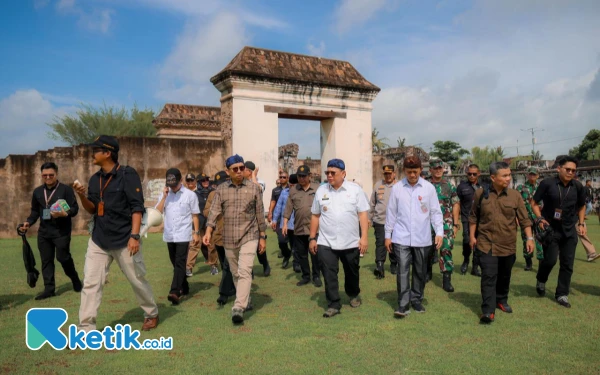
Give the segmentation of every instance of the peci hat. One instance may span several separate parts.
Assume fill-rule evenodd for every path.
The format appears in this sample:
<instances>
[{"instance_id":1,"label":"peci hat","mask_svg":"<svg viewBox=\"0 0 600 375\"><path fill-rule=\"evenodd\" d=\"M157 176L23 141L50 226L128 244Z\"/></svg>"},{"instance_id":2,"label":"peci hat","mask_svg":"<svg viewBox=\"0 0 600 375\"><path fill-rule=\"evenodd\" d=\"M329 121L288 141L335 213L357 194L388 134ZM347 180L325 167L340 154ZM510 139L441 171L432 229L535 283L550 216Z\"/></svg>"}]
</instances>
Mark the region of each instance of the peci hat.
<instances>
[{"instance_id":1,"label":"peci hat","mask_svg":"<svg viewBox=\"0 0 600 375\"><path fill-rule=\"evenodd\" d=\"M444 162L441 159L437 158L432 158L434 159L430 159L429 163L429 167L432 168L443 167Z\"/></svg>"},{"instance_id":2,"label":"peci hat","mask_svg":"<svg viewBox=\"0 0 600 375\"><path fill-rule=\"evenodd\" d=\"M393 165L384 165L383 168L382 167L384 173L390 173L395 171L395 166Z\"/></svg>"},{"instance_id":3,"label":"peci hat","mask_svg":"<svg viewBox=\"0 0 600 375\"><path fill-rule=\"evenodd\" d=\"M194 174L190 173L188 173L187 175L186 173L185 180L188 181L194 181L196 178Z\"/></svg>"},{"instance_id":4,"label":"peci hat","mask_svg":"<svg viewBox=\"0 0 600 375\"><path fill-rule=\"evenodd\" d=\"M236 154L232 156L231 156L226 159L226 167L229 168L230 168L231 165L239 163L244 163L244 159L240 155Z\"/></svg>"},{"instance_id":5,"label":"peci hat","mask_svg":"<svg viewBox=\"0 0 600 375\"><path fill-rule=\"evenodd\" d=\"M117 153L118 153L119 149L119 144L115 137L106 135L101 135L97 137L96 137L94 141L92 143L88 144L88 146L101 148L110 151Z\"/></svg>"},{"instance_id":6,"label":"peci hat","mask_svg":"<svg viewBox=\"0 0 600 375\"><path fill-rule=\"evenodd\" d=\"M328 161L327 166L327 168L334 167L332 168L337 168L343 171L345 170L345 164L343 160L339 159L335 158L337 159L332 159Z\"/></svg>"},{"instance_id":7,"label":"peci hat","mask_svg":"<svg viewBox=\"0 0 600 375\"><path fill-rule=\"evenodd\" d=\"M244 164L246 168L252 171L254 171L256 169L256 165L251 161L246 161Z\"/></svg>"},{"instance_id":8,"label":"peci hat","mask_svg":"<svg viewBox=\"0 0 600 375\"><path fill-rule=\"evenodd\" d=\"M301 175L305 176L311 173L310 169L308 166L304 165L300 166L299 166L297 170L296 175Z\"/></svg>"},{"instance_id":9,"label":"peci hat","mask_svg":"<svg viewBox=\"0 0 600 375\"><path fill-rule=\"evenodd\" d=\"M219 171L219 172L215 174L213 182L217 186L227 181L228 176L226 172L224 171Z\"/></svg>"},{"instance_id":10,"label":"peci hat","mask_svg":"<svg viewBox=\"0 0 600 375\"><path fill-rule=\"evenodd\" d=\"M528 174L532 174L539 175L539 171L537 167L533 166L529 166L531 167L527 168L527 172Z\"/></svg>"}]
</instances>

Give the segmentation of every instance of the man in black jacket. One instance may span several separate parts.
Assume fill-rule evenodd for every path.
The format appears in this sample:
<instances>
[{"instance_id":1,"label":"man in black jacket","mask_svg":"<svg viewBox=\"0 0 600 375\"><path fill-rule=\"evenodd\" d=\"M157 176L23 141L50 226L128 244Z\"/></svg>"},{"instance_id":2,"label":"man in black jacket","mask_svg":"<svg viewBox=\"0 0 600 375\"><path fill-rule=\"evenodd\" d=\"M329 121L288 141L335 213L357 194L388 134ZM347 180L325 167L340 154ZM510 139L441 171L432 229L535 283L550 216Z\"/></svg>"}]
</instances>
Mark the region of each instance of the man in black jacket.
<instances>
[{"instance_id":1,"label":"man in black jacket","mask_svg":"<svg viewBox=\"0 0 600 375\"><path fill-rule=\"evenodd\" d=\"M38 234L38 246L42 263L42 273L44 281L44 291L38 294L35 299L40 300L55 296L55 273L54 256L60 262L65 273L71 280L75 291L80 293L82 284L75 267L70 251L70 247L72 223L71 218L78 214L79 207L73 189L69 186L58 182L58 168L56 164L51 162L46 162L41 167L41 172L44 183L34 190L31 203L31 213L20 229L25 232L41 218ZM51 210L52 205L60 199L65 200L70 208L66 211Z\"/></svg>"}]
</instances>

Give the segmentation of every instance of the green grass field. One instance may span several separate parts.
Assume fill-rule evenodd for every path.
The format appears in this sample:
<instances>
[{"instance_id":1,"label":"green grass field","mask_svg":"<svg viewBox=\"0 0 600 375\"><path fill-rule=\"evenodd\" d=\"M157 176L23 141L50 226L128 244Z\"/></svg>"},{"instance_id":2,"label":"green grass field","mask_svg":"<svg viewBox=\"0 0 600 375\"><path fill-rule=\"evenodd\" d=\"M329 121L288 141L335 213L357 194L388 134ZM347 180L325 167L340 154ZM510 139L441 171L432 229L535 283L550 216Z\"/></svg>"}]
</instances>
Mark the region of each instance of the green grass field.
<instances>
[{"instance_id":1,"label":"green grass field","mask_svg":"<svg viewBox=\"0 0 600 375\"><path fill-rule=\"evenodd\" d=\"M0 373L43 374L186 373L207 374L321 374L471 373L538 374L600 374L600 321L598 313L600 305L600 261L588 264L583 247L578 246L570 298L573 308L565 309L552 300L559 267L553 271L548 285L549 292L545 298L538 297L535 290L535 272L523 272L524 261L520 253L513 272L509 302L515 311L512 315L497 312L495 322L489 326L478 325L480 299L479 278L455 273L453 279L456 292L449 295L442 290L439 269L434 269L434 280L427 285L425 292L426 313L399 320L393 318L393 310L396 306L396 279L387 272L385 280L376 280L372 273L374 266L374 238L370 237L370 249L361 263L361 282L363 305L356 309L349 308L347 297L342 293L343 313L329 320L321 316L326 305L324 289L311 286L295 287L298 277L290 268L282 271L275 236L269 235L268 250L273 270L271 278L262 277L262 268L257 262L252 294L255 310L247 314L244 326L233 326L230 319L231 302L222 309L217 304L219 276L211 276L206 265L198 264L191 280L191 296L178 306L171 306L167 299L172 273L167 251L160 234L153 234L146 240L143 248L148 274L160 310L160 325L156 330L142 333L142 338L173 337L174 350L167 351L54 350L47 344L38 351L30 351L25 344L25 313L32 307L63 307L69 314L67 325L77 323L80 299L57 263L57 297L35 302L33 297L44 288L41 279L35 290L27 287L19 239L0 240L3 257L0 267ZM143 317L128 283L117 266L113 263L98 316L98 329L128 322L135 330L141 327ZM83 270L87 236L73 238L72 251L79 273ZM600 246L600 227L594 215L588 222L591 240ZM456 249L456 271L462 262L461 249ZM35 238L30 238L39 266L39 255L35 246Z\"/></svg>"}]
</instances>

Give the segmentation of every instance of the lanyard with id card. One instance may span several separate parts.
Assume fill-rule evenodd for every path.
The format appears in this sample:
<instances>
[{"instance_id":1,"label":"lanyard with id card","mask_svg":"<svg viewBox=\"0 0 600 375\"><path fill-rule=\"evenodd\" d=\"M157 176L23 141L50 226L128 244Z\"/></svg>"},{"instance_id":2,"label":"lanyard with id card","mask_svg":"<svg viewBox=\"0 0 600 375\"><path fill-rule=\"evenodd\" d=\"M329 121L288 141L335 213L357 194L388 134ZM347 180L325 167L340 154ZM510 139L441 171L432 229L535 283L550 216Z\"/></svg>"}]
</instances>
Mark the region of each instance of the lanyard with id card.
<instances>
[{"instance_id":1,"label":"lanyard with id card","mask_svg":"<svg viewBox=\"0 0 600 375\"><path fill-rule=\"evenodd\" d=\"M51 220L51 212L49 203L52 197L57 190L58 187L60 183L58 182L55 188L49 197L47 195L46 189L44 186L44 195L46 206L43 210L42 213L42 220Z\"/></svg>"},{"instance_id":2,"label":"lanyard with id card","mask_svg":"<svg viewBox=\"0 0 600 375\"><path fill-rule=\"evenodd\" d=\"M111 181L114 175L111 175L104 186L103 188L102 183L102 177L101 175L99 179L100 193L100 202L98 203L97 212L97 216L101 216L100 217L104 216L104 209L103 192ZM119 170L120 166L121 165L119 165L116 170L117 171Z\"/></svg>"},{"instance_id":3,"label":"lanyard with id card","mask_svg":"<svg viewBox=\"0 0 600 375\"><path fill-rule=\"evenodd\" d=\"M562 219L562 209L563 201L560 184L557 185L557 186L559 193L559 200L560 208L555 208L554 216L554 220L561 221ZM565 197L567 197L571 187L570 185L565 195Z\"/></svg>"}]
</instances>

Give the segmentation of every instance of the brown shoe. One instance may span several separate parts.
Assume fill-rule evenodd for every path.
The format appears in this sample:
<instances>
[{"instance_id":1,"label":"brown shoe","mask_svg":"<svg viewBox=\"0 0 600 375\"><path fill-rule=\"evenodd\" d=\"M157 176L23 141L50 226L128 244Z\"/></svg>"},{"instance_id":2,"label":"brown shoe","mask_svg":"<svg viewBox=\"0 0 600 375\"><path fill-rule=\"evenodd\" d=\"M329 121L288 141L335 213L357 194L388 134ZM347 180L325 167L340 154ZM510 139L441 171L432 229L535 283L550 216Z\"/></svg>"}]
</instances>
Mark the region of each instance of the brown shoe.
<instances>
[{"instance_id":1,"label":"brown shoe","mask_svg":"<svg viewBox=\"0 0 600 375\"><path fill-rule=\"evenodd\" d=\"M159 316L157 315L156 317L152 318L145 318L144 321L142 328L142 331L148 331L153 329L157 327L159 322Z\"/></svg>"}]
</instances>

